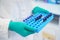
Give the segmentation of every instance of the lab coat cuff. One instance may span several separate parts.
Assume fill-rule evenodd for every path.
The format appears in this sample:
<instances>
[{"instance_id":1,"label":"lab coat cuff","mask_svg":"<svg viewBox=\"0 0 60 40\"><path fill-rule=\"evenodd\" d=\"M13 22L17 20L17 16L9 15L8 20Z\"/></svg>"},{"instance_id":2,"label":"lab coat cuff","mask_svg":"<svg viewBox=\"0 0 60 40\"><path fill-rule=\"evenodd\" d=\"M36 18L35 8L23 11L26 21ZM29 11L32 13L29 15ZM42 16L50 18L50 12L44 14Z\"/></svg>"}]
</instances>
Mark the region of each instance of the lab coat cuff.
<instances>
[{"instance_id":1,"label":"lab coat cuff","mask_svg":"<svg viewBox=\"0 0 60 40\"><path fill-rule=\"evenodd\" d=\"M3 39L3 40L8 39L8 29L10 21L10 19L6 19L2 18L4 19L0 18L0 40Z\"/></svg>"}]
</instances>

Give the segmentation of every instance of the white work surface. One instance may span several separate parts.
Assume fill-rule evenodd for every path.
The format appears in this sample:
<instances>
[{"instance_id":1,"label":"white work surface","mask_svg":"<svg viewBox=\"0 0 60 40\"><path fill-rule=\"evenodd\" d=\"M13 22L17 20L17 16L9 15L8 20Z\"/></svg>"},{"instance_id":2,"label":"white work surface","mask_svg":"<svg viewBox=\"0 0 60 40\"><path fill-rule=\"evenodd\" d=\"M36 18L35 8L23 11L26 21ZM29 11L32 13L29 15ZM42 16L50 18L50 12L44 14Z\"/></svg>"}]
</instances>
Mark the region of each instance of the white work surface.
<instances>
[{"instance_id":1,"label":"white work surface","mask_svg":"<svg viewBox=\"0 0 60 40\"><path fill-rule=\"evenodd\" d=\"M58 27L60 27L58 25L51 23L50 23L47 25L46 26L42 31L43 32L46 32L55 36L56 37L55 40L60 40L60 32L58 31L60 31ZM34 35L34 40L43 40L43 36L40 36L43 34L40 34L41 32L39 33Z\"/></svg>"},{"instance_id":2,"label":"white work surface","mask_svg":"<svg viewBox=\"0 0 60 40\"><path fill-rule=\"evenodd\" d=\"M35 5L38 6L39 4L40 7L46 9L51 12L55 14L60 15L60 5L50 4L45 3L41 2L37 3L39 2L32 2L32 6L36 6ZM9 31L9 40L36 40L38 38L33 36L35 35L31 35L27 37L23 37L16 33L11 31ZM53 23L50 23L46 26L55 27L55 28L59 26ZM39 38L38 40L40 40ZM21 37L22 37L22 38L21 39ZM40 38L41 38L41 37L40 36ZM37 4L37 5L36 5L36 4Z\"/></svg>"}]
</instances>

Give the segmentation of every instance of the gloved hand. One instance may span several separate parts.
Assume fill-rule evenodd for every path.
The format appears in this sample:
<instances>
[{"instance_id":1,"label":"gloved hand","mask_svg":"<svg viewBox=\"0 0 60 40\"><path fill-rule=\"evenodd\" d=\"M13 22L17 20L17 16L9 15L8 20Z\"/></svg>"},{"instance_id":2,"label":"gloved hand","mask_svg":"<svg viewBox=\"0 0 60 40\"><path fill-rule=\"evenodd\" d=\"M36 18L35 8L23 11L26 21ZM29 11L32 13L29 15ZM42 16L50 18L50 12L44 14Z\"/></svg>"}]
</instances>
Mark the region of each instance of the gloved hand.
<instances>
[{"instance_id":1,"label":"gloved hand","mask_svg":"<svg viewBox=\"0 0 60 40\"><path fill-rule=\"evenodd\" d=\"M21 35L24 36L24 37L34 33L36 32L33 32L34 29L27 25L23 22L15 22L11 21L9 25L9 29L16 32ZM39 7L35 7L32 11L33 15L34 14L41 12L48 12L48 11Z\"/></svg>"},{"instance_id":2,"label":"gloved hand","mask_svg":"<svg viewBox=\"0 0 60 40\"><path fill-rule=\"evenodd\" d=\"M35 7L32 11L33 14L40 13L40 12L49 13L49 11L48 11L43 8L41 8L37 6L38 7Z\"/></svg>"},{"instance_id":3,"label":"gloved hand","mask_svg":"<svg viewBox=\"0 0 60 40\"><path fill-rule=\"evenodd\" d=\"M15 22L11 21L9 25L9 29L16 32L21 35L24 36L24 37L34 33L32 30L34 30L34 29L30 27L29 29L29 26L22 22Z\"/></svg>"}]
</instances>

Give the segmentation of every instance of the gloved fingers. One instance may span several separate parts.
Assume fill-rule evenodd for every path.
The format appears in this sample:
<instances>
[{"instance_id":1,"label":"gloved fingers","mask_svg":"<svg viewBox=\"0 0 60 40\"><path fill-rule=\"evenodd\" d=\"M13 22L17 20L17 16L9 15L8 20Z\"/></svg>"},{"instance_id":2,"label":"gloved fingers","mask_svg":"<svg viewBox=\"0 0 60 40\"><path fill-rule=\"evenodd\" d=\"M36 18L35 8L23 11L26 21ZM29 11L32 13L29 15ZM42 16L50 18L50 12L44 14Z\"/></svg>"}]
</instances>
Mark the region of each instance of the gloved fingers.
<instances>
[{"instance_id":1,"label":"gloved fingers","mask_svg":"<svg viewBox=\"0 0 60 40\"><path fill-rule=\"evenodd\" d=\"M31 32L27 30L23 30L22 33L20 30L20 33L18 33L25 37L34 33L35 32Z\"/></svg>"},{"instance_id":2,"label":"gloved fingers","mask_svg":"<svg viewBox=\"0 0 60 40\"><path fill-rule=\"evenodd\" d=\"M35 32L35 28L28 25L24 23L25 26L24 27L25 30L29 31L34 33Z\"/></svg>"},{"instance_id":3,"label":"gloved fingers","mask_svg":"<svg viewBox=\"0 0 60 40\"><path fill-rule=\"evenodd\" d=\"M32 14L34 14L42 12L48 13L48 11L44 9L37 6L38 7L36 7L32 10Z\"/></svg>"}]
</instances>

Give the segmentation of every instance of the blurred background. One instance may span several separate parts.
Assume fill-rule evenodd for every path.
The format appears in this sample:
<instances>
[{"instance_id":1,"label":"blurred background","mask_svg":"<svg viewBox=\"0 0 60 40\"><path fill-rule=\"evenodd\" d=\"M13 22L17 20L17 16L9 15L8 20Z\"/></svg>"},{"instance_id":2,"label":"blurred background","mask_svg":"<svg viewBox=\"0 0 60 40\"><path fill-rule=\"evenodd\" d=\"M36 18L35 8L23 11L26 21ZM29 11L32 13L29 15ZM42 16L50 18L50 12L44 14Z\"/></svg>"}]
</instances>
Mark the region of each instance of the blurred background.
<instances>
[{"instance_id":1,"label":"blurred background","mask_svg":"<svg viewBox=\"0 0 60 40\"><path fill-rule=\"evenodd\" d=\"M7 10L10 9L12 8L9 8L8 3L11 2L10 5L13 5L13 2L16 3L17 3L17 4L13 6L12 10L14 10L14 8L15 6L17 10L18 9L17 12L18 12L19 9L19 11L20 15L19 15L15 14L15 12L11 12L13 13L17 16L16 17L15 19L12 20L16 21L16 18L17 19L17 20L22 21L23 19L31 15L32 14L31 11L34 7L38 6L49 11L50 13L51 11L54 15L54 18L51 22L47 24L43 30L38 33L36 33L26 37L23 37L16 33L12 31L9 31L9 40L60 40L60 0L14 0L16 1L10 2L13 0L7 0L8 4L7 2L5 7L6 11L7 9L6 14L7 12L8 11L9 14L10 12ZM19 18L21 19L18 19L17 18L21 15L22 17ZM2 0L1 3L4 2L6 1L4 0ZM23 16L24 14L26 16ZM22 13L27 13L25 14ZM5 3L3 3L3 4L4 4ZM16 5L17 5L17 6L16 7ZM6 8L6 6L7 6L7 7ZM21 10L20 11L20 9L21 9ZM16 11L16 10L15 9L15 11ZM13 16L14 18L14 15ZM22 38L21 39L21 37L22 37ZM18 7L18 8L17 8L17 7ZM27 16L27 15L28 15L28 16Z\"/></svg>"}]
</instances>

